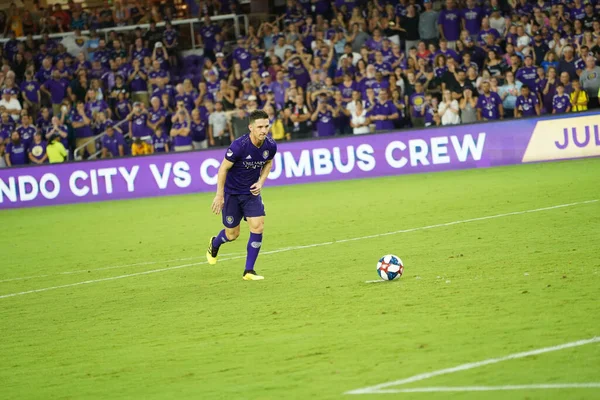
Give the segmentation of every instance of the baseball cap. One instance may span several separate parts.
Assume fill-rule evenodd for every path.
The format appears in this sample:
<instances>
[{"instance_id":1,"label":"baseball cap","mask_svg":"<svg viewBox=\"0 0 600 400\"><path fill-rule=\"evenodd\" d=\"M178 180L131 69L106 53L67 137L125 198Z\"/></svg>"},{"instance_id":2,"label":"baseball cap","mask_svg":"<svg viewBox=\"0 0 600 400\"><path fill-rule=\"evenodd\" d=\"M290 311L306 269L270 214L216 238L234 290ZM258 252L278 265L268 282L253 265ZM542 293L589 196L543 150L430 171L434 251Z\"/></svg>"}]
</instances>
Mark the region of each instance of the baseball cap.
<instances>
[{"instance_id":1,"label":"baseball cap","mask_svg":"<svg viewBox=\"0 0 600 400\"><path fill-rule=\"evenodd\" d=\"M160 42L156 42L155 45L156 49L157 48L163 47L163 44Z\"/></svg>"},{"instance_id":2,"label":"baseball cap","mask_svg":"<svg viewBox=\"0 0 600 400\"><path fill-rule=\"evenodd\" d=\"M270 76L269 72L266 71L262 73L262 76L263 78L268 77Z\"/></svg>"},{"instance_id":3,"label":"baseball cap","mask_svg":"<svg viewBox=\"0 0 600 400\"><path fill-rule=\"evenodd\" d=\"M249 96L247 100L250 101L257 101L257 100L256 96L252 95L250 96Z\"/></svg>"},{"instance_id":4,"label":"baseball cap","mask_svg":"<svg viewBox=\"0 0 600 400\"><path fill-rule=\"evenodd\" d=\"M10 89L4 89L2 93L5 95L12 95L12 90Z\"/></svg>"},{"instance_id":5,"label":"baseball cap","mask_svg":"<svg viewBox=\"0 0 600 400\"><path fill-rule=\"evenodd\" d=\"M224 56L225 55L221 52L217 53L216 52L216 57L219 58L223 58Z\"/></svg>"},{"instance_id":6,"label":"baseball cap","mask_svg":"<svg viewBox=\"0 0 600 400\"><path fill-rule=\"evenodd\" d=\"M242 83L250 82L250 79L248 78L244 78L242 81Z\"/></svg>"}]
</instances>

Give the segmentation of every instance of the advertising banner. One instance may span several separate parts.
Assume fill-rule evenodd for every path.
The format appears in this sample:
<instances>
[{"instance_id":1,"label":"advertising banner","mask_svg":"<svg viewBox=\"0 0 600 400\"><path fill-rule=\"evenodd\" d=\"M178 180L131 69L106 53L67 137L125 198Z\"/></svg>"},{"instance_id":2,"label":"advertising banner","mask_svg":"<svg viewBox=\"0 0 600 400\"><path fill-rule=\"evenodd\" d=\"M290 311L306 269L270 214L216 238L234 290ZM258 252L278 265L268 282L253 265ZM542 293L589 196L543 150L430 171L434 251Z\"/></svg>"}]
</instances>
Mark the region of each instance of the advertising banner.
<instances>
[{"instance_id":1,"label":"advertising banner","mask_svg":"<svg viewBox=\"0 0 600 400\"><path fill-rule=\"evenodd\" d=\"M346 136L300 142L280 143L267 184L271 186L429 172L498 166L532 162L600 156L600 114L587 113L467 125L452 126L369 135ZM217 171L226 149L168 154L17 168L0 169L0 209L136 198L214 191L216 187Z\"/></svg>"}]
</instances>

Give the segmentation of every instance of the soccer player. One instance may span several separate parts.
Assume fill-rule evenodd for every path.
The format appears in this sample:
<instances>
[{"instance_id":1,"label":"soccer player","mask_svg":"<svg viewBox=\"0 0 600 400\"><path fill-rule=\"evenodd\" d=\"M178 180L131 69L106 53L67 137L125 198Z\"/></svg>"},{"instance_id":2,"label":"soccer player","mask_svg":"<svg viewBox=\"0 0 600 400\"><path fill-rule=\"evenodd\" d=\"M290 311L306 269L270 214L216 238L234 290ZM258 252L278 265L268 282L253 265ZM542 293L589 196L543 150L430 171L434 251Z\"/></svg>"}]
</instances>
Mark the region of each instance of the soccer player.
<instances>
[{"instance_id":1,"label":"soccer player","mask_svg":"<svg viewBox=\"0 0 600 400\"><path fill-rule=\"evenodd\" d=\"M256 274L254 266L262 244L265 211L261 196L261 190L271 169L272 162L277 150L277 146L274 140L267 136L269 129L269 118L266 112L262 110L257 110L250 113L249 118L249 133L237 138L229 147L218 171L217 190L216 195L212 203L212 211L217 215L222 212L222 218L225 229L221 230L217 236L211 238L206 256L208 263L212 265L216 264L219 249L222 244L237 239L240 233L240 223L243 218L247 221L250 229L250 235L247 247L247 255L245 269L243 275L243 280L261 280L265 277Z\"/></svg>"}]
</instances>

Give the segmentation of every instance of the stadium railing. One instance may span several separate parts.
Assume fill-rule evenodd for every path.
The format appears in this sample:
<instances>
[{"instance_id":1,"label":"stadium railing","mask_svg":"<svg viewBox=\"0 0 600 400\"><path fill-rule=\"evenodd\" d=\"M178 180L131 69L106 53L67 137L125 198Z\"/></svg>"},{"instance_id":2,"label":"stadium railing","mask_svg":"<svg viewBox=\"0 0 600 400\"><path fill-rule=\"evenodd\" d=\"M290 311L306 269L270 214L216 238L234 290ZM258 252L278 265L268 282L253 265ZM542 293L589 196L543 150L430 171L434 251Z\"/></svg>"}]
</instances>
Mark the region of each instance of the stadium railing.
<instances>
[{"instance_id":1,"label":"stadium railing","mask_svg":"<svg viewBox=\"0 0 600 400\"><path fill-rule=\"evenodd\" d=\"M96 149L96 153L89 155L88 159L94 159L99 158L102 152L101 141L103 137L107 135L106 131L103 132L93 137L81 146L75 149L73 155L74 160L78 161L83 159L84 150L89 143L93 142ZM114 128L118 128L130 121L126 119L119 122L112 127ZM123 137L128 138L131 136L131 132L126 133ZM100 143L100 146L97 145Z\"/></svg>"},{"instance_id":2,"label":"stadium railing","mask_svg":"<svg viewBox=\"0 0 600 400\"><path fill-rule=\"evenodd\" d=\"M244 14L226 14L224 15L212 16L211 21L216 22L220 21L233 20L234 33L237 38L241 33L240 26L240 19L242 19L245 31L246 33L248 31L249 21L248 16ZM173 20L172 25L176 26L185 25L189 25L190 33L190 41L192 45L192 49L196 48L196 37L194 28L194 24L204 24L203 20L198 18L188 18L190 19ZM148 24L141 24L137 25L132 25L99 29L95 31L99 33L104 33L106 39L108 39L109 33L112 31L118 32L129 31L133 31L138 28L144 29L148 29L150 25ZM61 39L65 37L74 35L74 32L50 33L49 37L54 39L59 38ZM35 35L32 39L37 40L42 39L42 35ZM0 43L4 43L8 41L8 37L0 39ZM159 27L163 27L166 22L162 22L155 24ZM84 35L87 35L91 32L88 30L80 32ZM16 39L23 41L27 38L23 36Z\"/></svg>"}]
</instances>

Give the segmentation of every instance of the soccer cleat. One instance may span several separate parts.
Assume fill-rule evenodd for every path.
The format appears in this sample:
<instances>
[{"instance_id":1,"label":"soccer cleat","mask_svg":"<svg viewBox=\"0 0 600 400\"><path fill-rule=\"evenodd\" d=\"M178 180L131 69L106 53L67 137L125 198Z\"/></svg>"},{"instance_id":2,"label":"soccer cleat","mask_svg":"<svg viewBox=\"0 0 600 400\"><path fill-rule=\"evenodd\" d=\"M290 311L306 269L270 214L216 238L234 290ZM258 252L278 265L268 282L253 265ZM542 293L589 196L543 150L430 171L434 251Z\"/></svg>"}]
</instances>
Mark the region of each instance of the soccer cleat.
<instances>
[{"instance_id":1,"label":"soccer cleat","mask_svg":"<svg viewBox=\"0 0 600 400\"><path fill-rule=\"evenodd\" d=\"M255 271L253 270L249 270L251 271L245 271L243 276L243 280L249 280L247 281L253 280L251 281L258 280L263 280L264 278L263 276L257 275Z\"/></svg>"},{"instance_id":2,"label":"soccer cleat","mask_svg":"<svg viewBox=\"0 0 600 400\"><path fill-rule=\"evenodd\" d=\"M207 260L210 265L215 265L217 262L218 248L216 249L213 248L212 244L215 237L212 237L209 242L208 250L207 251L206 256Z\"/></svg>"}]
</instances>

